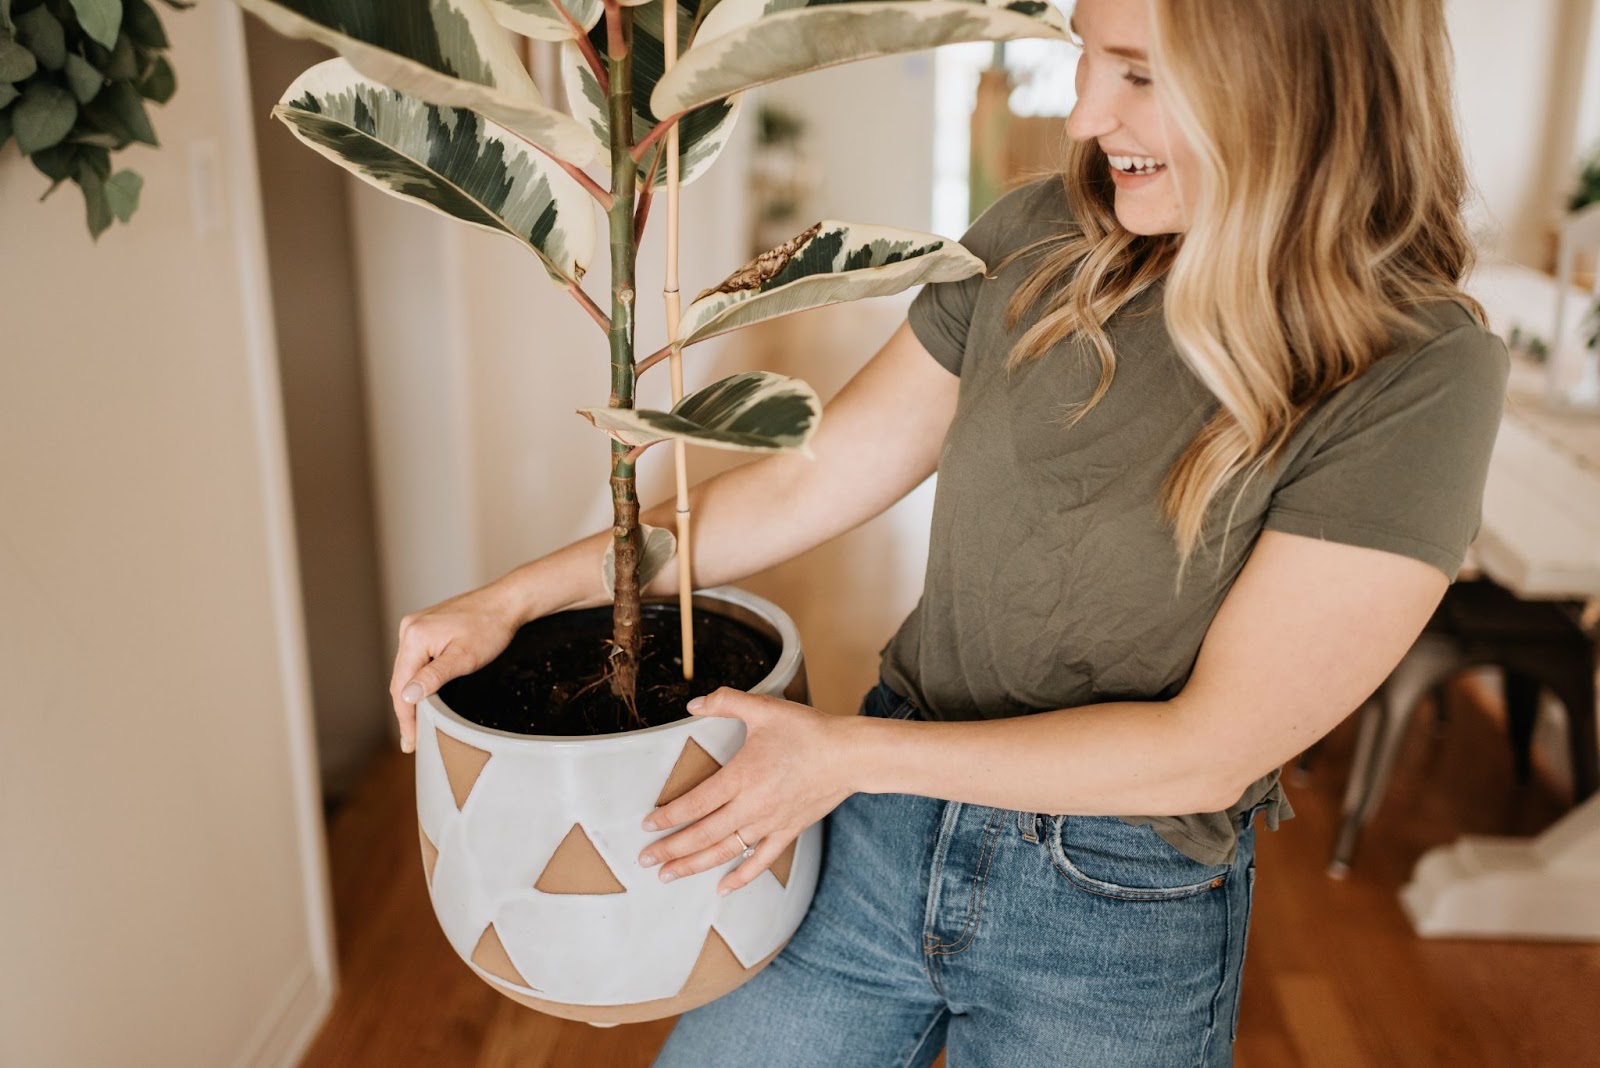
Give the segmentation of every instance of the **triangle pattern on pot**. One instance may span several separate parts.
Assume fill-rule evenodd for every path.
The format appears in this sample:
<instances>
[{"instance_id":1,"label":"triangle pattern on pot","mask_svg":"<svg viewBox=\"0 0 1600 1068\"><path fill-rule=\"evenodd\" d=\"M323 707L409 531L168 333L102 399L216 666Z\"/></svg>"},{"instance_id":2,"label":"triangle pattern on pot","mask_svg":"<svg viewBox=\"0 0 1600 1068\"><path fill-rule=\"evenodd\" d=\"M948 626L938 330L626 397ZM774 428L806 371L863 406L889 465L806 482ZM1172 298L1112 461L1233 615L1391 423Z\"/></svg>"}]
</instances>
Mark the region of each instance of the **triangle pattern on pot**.
<instances>
[{"instance_id":1,"label":"triangle pattern on pot","mask_svg":"<svg viewBox=\"0 0 1600 1068\"><path fill-rule=\"evenodd\" d=\"M530 986L510 959L492 921L481 936L471 956L472 963L487 972L509 983L530 989L535 989Z\"/></svg>"},{"instance_id":2,"label":"triangle pattern on pot","mask_svg":"<svg viewBox=\"0 0 1600 1068\"><path fill-rule=\"evenodd\" d=\"M695 964L677 997L690 999L713 996L725 992L738 984L746 969L713 926L708 931L703 947Z\"/></svg>"},{"instance_id":3,"label":"triangle pattern on pot","mask_svg":"<svg viewBox=\"0 0 1600 1068\"><path fill-rule=\"evenodd\" d=\"M462 808L491 754L486 751L454 738L442 731L435 730L435 735L442 763L458 810Z\"/></svg>"},{"instance_id":4,"label":"triangle pattern on pot","mask_svg":"<svg viewBox=\"0 0 1600 1068\"><path fill-rule=\"evenodd\" d=\"M786 889L789 881L796 850L798 839L794 839L773 862L768 869L781 885Z\"/></svg>"},{"instance_id":5,"label":"triangle pattern on pot","mask_svg":"<svg viewBox=\"0 0 1600 1068\"><path fill-rule=\"evenodd\" d=\"M626 892L626 887L621 883L579 823L574 824L554 853L534 885L534 889L551 894L613 894Z\"/></svg>"},{"instance_id":6,"label":"triangle pattern on pot","mask_svg":"<svg viewBox=\"0 0 1600 1068\"><path fill-rule=\"evenodd\" d=\"M693 739L688 738L656 801L658 808L677 799L702 783L723 766Z\"/></svg>"},{"instance_id":7,"label":"triangle pattern on pot","mask_svg":"<svg viewBox=\"0 0 1600 1068\"><path fill-rule=\"evenodd\" d=\"M423 864L427 883L431 886L434 870L438 859L439 851L429 839L419 820L418 826Z\"/></svg>"}]
</instances>

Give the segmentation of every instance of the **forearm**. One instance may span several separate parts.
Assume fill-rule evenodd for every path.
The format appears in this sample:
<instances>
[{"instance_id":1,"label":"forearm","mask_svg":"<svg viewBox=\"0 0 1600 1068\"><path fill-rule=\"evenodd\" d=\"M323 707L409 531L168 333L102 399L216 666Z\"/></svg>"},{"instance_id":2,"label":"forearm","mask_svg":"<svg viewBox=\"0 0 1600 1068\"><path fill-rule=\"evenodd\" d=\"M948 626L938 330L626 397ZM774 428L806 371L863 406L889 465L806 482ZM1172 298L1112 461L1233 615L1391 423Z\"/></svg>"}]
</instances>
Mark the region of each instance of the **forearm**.
<instances>
[{"instance_id":1,"label":"forearm","mask_svg":"<svg viewBox=\"0 0 1600 1068\"><path fill-rule=\"evenodd\" d=\"M860 792L913 794L1001 808L1056 814L1093 815L1177 815L1221 810L1236 801L1244 787L1241 770L1232 767L1208 740L1193 711L1173 702L1119 702L1010 718L972 722L931 723L862 719L849 721L852 784Z\"/></svg>"},{"instance_id":2,"label":"forearm","mask_svg":"<svg viewBox=\"0 0 1600 1068\"><path fill-rule=\"evenodd\" d=\"M697 589L736 581L789 558L832 536L823 509L809 507L809 488L814 478L810 460L796 454L767 457L725 472L691 488L693 572ZM516 606L516 615L523 622L557 611L609 604L612 599L602 584L602 561L613 536L608 528L513 570L495 583ZM641 513L641 523L677 532L676 500L670 499ZM677 566L669 566L645 588L646 595L670 595L677 590Z\"/></svg>"}]
</instances>

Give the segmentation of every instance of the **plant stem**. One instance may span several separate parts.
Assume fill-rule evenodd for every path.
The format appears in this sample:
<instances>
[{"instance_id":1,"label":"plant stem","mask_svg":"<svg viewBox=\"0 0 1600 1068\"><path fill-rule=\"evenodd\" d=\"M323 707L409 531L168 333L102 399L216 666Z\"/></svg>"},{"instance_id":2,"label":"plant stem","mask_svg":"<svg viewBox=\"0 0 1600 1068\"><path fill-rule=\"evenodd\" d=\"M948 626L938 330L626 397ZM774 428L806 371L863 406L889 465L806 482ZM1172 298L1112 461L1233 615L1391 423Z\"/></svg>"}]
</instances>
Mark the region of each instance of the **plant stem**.
<instances>
[{"instance_id":1,"label":"plant stem","mask_svg":"<svg viewBox=\"0 0 1600 1068\"><path fill-rule=\"evenodd\" d=\"M630 153L635 163L642 162L646 152L658 141L663 138L688 112L679 112L658 123L644 139Z\"/></svg>"},{"instance_id":2,"label":"plant stem","mask_svg":"<svg viewBox=\"0 0 1600 1068\"><path fill-rule=\"evenodd\" d=\"M631 8L623 8L617 0L604 0L607 32L608 105L612 171L611 204L608 211L612 277L612 305L609 334L612 379L611 408L634 407L634 330L636 242L634 232L636 166L632 157L632 113ZM642 631L638 570L641 556L638 502L634 467L628 446L613 440L611 486L614 513L613 534L615 582L610 688L639 721L636 698Z\"/></svg>"},{"instance_id":3,"label":"plant stem","mask_svg":"<svg viewBox=\"0 0 1600 1068\"><path fill-rule=\"evenodd\" d=\"M568 285L568 291L579 303L588 314L595 320L602 330L609 332L610 328L610 322L599 308L576 281Z\"/></svg>"},{"instance_id":4,"label":"plant stem","mask_svg":"<svg viewBox=\"0 0 1600 1068\"><path fill-rule=\"evenodd\" d=\"M635 238L636 244L641 241L649 214L656 177L665 152L667 141L658 142L657 149L647 170L648 179L644 184L638 199L638 204L635 214Z\"/></svg>"},{"instance_id":5,"label":"plant stem","mask_svg":"<svg viewBox=\"0 0 1600 1068\"><path fill-rule=\"evenodd\" d=\"M641 375L648 369L671 355L673 344L669 343L645 359L637 364L635 371L636 376Z\"/></svg>"},{"instance_id":6,"label":"plant stem","mask_svg":"<svg viewBox=\"0 0 1600 1068\"><path fill-rule=\"evenodd\" d=\"M606 69L588 36L575 20L561 0L550 0L551 5L572 33L575 44L579 49L594 75L603 93L609 93L609 77Z\"/></svg>"}]
</instances>

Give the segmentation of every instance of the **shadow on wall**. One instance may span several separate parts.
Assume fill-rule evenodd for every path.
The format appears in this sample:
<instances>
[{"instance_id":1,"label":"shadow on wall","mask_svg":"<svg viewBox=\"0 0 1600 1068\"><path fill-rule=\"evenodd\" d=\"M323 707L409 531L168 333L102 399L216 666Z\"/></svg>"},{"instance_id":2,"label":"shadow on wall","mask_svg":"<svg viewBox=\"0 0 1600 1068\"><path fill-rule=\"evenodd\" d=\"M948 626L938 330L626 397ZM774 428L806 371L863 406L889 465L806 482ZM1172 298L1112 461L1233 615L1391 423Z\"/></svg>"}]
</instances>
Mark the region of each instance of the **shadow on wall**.
<instances>
[{"instance_id":1,"label":"shadow on wall","mask_svg":"<svg viewBox=\"0 0 1600 1068\"><path fill-rule=\"evenodd\" d=\"M376 750L389 741L388 668L383 639L390 626L382 617L367 412L346 176L300 145L269 113L284 89L301 71L333 54L314 43L283 38L254 18L245 20L255 137L258 155L307 642L312 681L320 777L325 803L336 803L353 787Z\"/></svg>"}]
</instances>

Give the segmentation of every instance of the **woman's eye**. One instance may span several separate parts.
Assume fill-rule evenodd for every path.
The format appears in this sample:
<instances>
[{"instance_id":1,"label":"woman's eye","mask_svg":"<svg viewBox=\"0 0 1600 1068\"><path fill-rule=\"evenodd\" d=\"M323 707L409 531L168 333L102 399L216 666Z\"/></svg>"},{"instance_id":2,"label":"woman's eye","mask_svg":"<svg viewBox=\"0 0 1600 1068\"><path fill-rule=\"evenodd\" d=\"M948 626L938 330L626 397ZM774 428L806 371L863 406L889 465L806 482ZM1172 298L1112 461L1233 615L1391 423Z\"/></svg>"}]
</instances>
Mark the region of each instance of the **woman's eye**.
<instances>
[{"instance_id":1,"label":"woman's eye","mask_svg":"<svg viewBox=\"0 0 1600 1068\"><path fill-rule=\"evenodd\" d=\"M1124 79L1134 86L1141 88L1146 87L1152 84L1152 79L1147 76L1140 75L1132 71L1128 71L1124 76Z\"/></svg>"}]
</instances>

